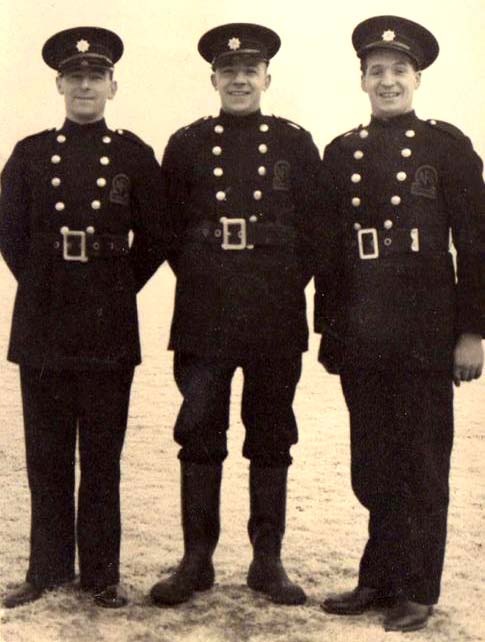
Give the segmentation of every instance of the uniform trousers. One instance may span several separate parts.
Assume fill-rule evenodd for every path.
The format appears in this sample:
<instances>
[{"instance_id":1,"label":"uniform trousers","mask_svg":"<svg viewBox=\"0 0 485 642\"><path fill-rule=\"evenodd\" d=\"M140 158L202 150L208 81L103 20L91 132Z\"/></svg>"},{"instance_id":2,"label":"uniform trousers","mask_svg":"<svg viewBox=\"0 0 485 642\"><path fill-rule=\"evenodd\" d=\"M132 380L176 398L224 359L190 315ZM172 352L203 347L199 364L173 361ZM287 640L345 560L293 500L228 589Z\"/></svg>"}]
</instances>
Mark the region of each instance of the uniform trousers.
<instances>
[{"instance_id":1,"label":"uniform trousers","mask_svg":"<svg viewBox=\"0 0 485 642\"><path fill-rule=\"evenodd\" d=\"M450 374L436 372L376 372L353 369L341 373L342 387L350 414L352 486L357 498L369 511L369 537L360 564L359 585L380 589L385 594L398 594L422 604L432 604L438 602L446 541L450 458L453 439L453 389Z\"/></svg>"},{"instance_id":2,"label":"uniform trousers","mask_svg":"<svg viewBox=\"0 0 485 642\"><path fill-rule=\"evenodd\" d=\"M183 396L183 402L175 426L175 441L182 446L178 455L181 460L203 464L220 464L227 456L227 432L229 425L229 409L232 378L237 368L241 366L244 378L241 415L246 431L242 454L258 467L282 467L291 465L290 447L298 441L297 425L292 406L296 388L301 375L301 353L279 356L256 356L247 361L209 358L177 351L174 357L174 374L177 385Z\"/></svg>"},{"instance_id":3,"label":"uniform trousers","mask_svg":"<svg viewBox=\"0 0 485 642\"><path fill-rule=\"evenodd\" d=\"M126 428L130 390L133 376L133 369L118 371L57 371L41 370L22 365L20 371L25 433L27 468L31 499L31 520L30 561L26 580L41 588L59 585L74 578L76 533L78 546L81 587L85 590L97 590L119 581L119 566L121 527L119 487L120 479L120 460ZM77 522L75 518L75 464L77 435L79 435L80 475Z\"/></svg>"}]
</instances>

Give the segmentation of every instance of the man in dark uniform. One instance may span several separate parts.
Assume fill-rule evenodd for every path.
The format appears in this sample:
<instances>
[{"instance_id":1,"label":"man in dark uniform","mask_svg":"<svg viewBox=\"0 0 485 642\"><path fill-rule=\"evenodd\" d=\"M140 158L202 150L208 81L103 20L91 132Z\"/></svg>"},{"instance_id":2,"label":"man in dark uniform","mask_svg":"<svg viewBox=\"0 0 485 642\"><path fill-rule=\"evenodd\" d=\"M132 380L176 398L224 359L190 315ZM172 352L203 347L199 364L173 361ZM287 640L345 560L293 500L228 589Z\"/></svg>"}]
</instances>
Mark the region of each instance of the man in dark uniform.
<instances>
[{"instance_id":1,"label":"man in dark uniform","mask_svg":"<svg viewBox=\"0 0 485 642\"><path fill-rule=\"evenodd\" d=\"M127 600L119 586L120 522L120 458L126 427L130 389L135 365L141 362L135 294L151 276L167 247L160 221L162 196L159 184L159 167L151 149L132 133L109 130L103 116L106 102L117 92L112 69L124 50L119 36L101 28L81 27L60 32L45 42L43 60L58 72L57 87L65 102L67 117L61 129L51 129L28 137L17 144L2 173L0 212L0 245L3 257L18 282L8 359L19 364L24 416L28 479L32 500L30 562L25 583L5 597L3 603L8 609L38 599L45 590L71 581L74 577L75 529L77 533L81 589L92 592L98 606L121 607ZM74 492L75 449L77 431L79 435L81 476L76 530ZM134 234L131 248L127 240L130 230Z\"/></svg>"},{"instance_id":2,"label":"man in dark uniform","mask_svg":"<svg viewBox=\"0 0 485 642\"><path fill-rule=\"evenodd\" d=\"M306 598L302 589L287 578L280 556L285 526L286 488L291 446L297 442L297 428L292 404L301 369L301 353L308 348L304 290L312 272L308 250L315 213L310 201L321 159L309 133L288 120L260 113L261 94L269 87L268 61L279 49L280 39L272 30L253 24L227 24L208 31L199 42L198 51L212 66L211 83L220 96L222 109L217 117L206 117L176 132L170 139L162 163L162 178L180 247L173 263L177 284L170 348L174 350L175 379L184 399L175 425L175 440L180 444L182 509L185 554L174 574L152 587L151 598L157 604L175 604L188 600L195 591L210 589L215 581L212 557L219 537L219 500L222 466L227 455L226 432L228 428L231 379L239 366L244 374L242 418L246 431L243 455L250 460L250 515L248 530L255 554L247 579L249 587L282 604L302 604Z\"/></svg>"},{"instance_id":3,"label":"man in dark uniform","mask_svg":"<svg viewBox=\"0 0 485 642\"><path fill-rule=\"evenodd\" d=\"M370 513L368 541L361 561L358 587L352 592L328 597L322 607L330 613L355 614L376 606L382 598L392 597L394 603L384 622L386 630L414 630L425 626L439 595L446 536L449 467L453 435L453 378L457 384L480 376L483 363L480 310L484 295L479 284L478 223L483 214L482 164L467 137L453 125L433 120L421 121L412 110L413 92L420 85L421 73L438 56L438 43L430 32L414 22L393 16L380 16L357 25L352 40L362 65L362 89L369 94L372 110L371 122L335 139L325 150L323 165L323 191L328 195L327 210L340 228L340 244L335 245L337 279L333 289L325 276L317 278L316 329L324 334L319 358L329 371L339 373L350 416L353 490ZM450 229L457 256L457 280L449 247Z\"/></svg>"}]
</instances>

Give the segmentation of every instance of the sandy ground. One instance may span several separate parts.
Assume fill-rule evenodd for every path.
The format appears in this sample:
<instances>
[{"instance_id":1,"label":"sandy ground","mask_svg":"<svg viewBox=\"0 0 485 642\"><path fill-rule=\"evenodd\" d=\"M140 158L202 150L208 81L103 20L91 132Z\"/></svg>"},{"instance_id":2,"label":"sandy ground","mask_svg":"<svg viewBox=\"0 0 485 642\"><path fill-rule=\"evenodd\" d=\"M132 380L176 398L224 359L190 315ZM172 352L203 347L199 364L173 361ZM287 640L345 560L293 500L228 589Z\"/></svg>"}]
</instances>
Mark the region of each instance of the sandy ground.
<instances>
[{"instance_id":1,"label":"sandy ground","mask_svg":"<svg viewBox=\"0 0 485 642\"><path fill-rule=\"evenodd\" d=\"M1 613L0 638L3 642L247 642L387 641L403 634L384 633L381 624L382 614L375 612L356 618L329 616L320 609L320 602L327 592L353 587L366 531L366 513L351 494L349 476L348 421L337 378L327 375L316 361L317 337L313 338L304 362L304 369L295 404L300 427L300 443L293 451L295 461L290 474L287 533L284 551L287 569L306 589L310 600L302 607L278 607L246 588L245 577L251 554L246 532L248 509L248 463L240 457L243 432L239 414L241 379L238 374L234 382L229 456L224 471L222 515L223 530L215 558L218 581L214 590L197 596L192 602L173 609L159 609L148 604L145 597L152 583L178 561L181 553L177 448L172 441L172 427L180 400L171 375L172 358L166 348L173 293L173 278L164 266L139 297L145 363L136 372L123 465L122 494L123 516L122 575L131 599L129 607L114 612L97 609L73 588L48 594L34 604ZM441 600L427 630L408 635L415 641L466 642L485 640L482 612L485 595L485 571L483 545L485 526L485 495L483 465L485 458L485 379L456 390L456 436L452 469L452 494L447 555ZM0 593L24 578L28 558L29 498L25 469L17 367L1 361L0 372L2 427L0 441L1 508L0 541ZM1 263L0 354L5 355L15 284Z\"/></svg>"}]
</instances>

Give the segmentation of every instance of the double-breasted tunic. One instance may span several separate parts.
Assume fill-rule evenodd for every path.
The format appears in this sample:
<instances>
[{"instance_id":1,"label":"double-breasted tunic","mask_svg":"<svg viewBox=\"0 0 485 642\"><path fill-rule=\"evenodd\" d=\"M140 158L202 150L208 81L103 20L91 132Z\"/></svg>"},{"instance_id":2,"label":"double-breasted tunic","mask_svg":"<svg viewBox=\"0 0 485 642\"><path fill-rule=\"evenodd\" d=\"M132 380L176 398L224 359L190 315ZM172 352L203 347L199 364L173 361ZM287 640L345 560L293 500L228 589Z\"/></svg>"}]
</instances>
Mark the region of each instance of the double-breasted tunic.
<instances>
[{"instance_id":1,"label":"double-breasted tunic","mask_svg":"<svg viewBox=\"0 0 485 642\"><path fill-rule=\"evenodd\" d=\"M2 191L0 205L0 245L3 256L18 282L8 357L12 362L51 369L107 369L133 366L141 361L136 305L136 293L163 260L170 235L166 220L162 220L162 206L158 164L151 149L132 133L109 130L104 120L82 126L67 120L59 130L48 130L26 138L17 144L2 173ZM128 240L130 231L134 234L131 246Z\"/></svg>"},{"instance_id":2,"label":"double-breasted tunic","mask_svg":"<svg viewBox=\"0 0 485 642\"><path fill-rule=\"evenodd\" d=\"M479 223L484 219L482 165L467 136L451 125L434 120L422 121L412 112L386 121L373 118L368 128L361 126L334 140L324 152L323 172L326 197L334 214L334 226L339 228L335 265L339 266L334 291L323 277L318 279L315 312L317 330L330 332L322 347L322 359L368 369L383 370L400 366L407 370L451 370L453 348L458 335L467 332L479 334L485 332L480 311L485 295L480 284ZM449 248L450 232L456 254L457 280Z\"/></svg>"},{"instance_id":3,"label":"double-breasted tunic","mask_svg":"<svg viewBox=\"0 0 485 642\"><path fill-rule=\"evenodd\" d=\"M248 116L234 116L221 112L218 117L208 117L180 130L170 138L162 163L162 177L178 240L179 249L172 262L177 276L176 300L170 342L171 349L204 355L243 359L256 352L267 354L300 353L307 348L307 328L304 291L312 272L309 247L317 217L313 202L315 176L319 169L319 153L309 133L287 120L262 114L258 111Z\"/></svg>"}]
</instances>

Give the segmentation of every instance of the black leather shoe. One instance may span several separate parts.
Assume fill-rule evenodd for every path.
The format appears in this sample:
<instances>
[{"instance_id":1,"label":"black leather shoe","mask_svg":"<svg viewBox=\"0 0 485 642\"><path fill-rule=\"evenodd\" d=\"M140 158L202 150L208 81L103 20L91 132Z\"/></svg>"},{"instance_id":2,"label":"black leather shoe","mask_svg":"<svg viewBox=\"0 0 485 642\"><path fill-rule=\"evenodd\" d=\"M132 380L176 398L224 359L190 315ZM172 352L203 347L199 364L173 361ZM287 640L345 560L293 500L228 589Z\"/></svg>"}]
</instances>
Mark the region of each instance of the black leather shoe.
<instances>
[{"instance_id":1,"label":"black leather shoe","mask_svg":"<svg viewBox=\"0 0 485 642\"><path fill-rule=\"evenodd\" d=\"M384 621L384 629L387 631L397 631L406 632L419 630L427 626L428 620L433 611L433 606L425 605L409 600L400 600L394 607L390 609Z\"/></svg>"},{"instance_id":2,"label":"black leather shoe","mask_svg":"<svg viewBox=\"0 0 485 642\"><path fill-rule=\"evenodd\" d=\"M352 591L331 595L321 604L321 608L328 613L342 615L359 615L370 609L388 607L394 598L387 596L383 596L378 589L363 586L357 587Z\"/></svg>"},{"instance_id":3,"label":"black leather shoe","mask_svg":"<svg viewBox=\"0 0 485 642\"><path fill-rule=\"evenodd\" d=\"M35 601L41 597L45 589L37 587L29 582L25 582L16 589L7 594L4 598L2 603L5 608L14 608Z\"/></svg>"},{"instance_id":4,"label":"black leather shoe","mask_svg":"<svg viewBox=\"0 0 485 642\"><path fill-rule=\"evenodd\" d=\"M98 606L105 608L120 608L126 606L129 601L125 592L117 583L113 585L110 585L100 590L97 590L94 594L94 603Z\"/></svg>"}]
</instances>

